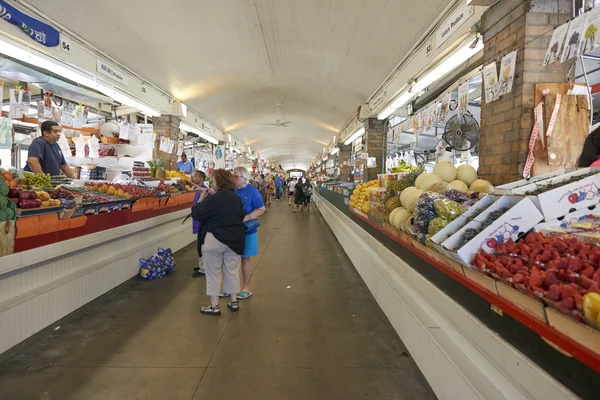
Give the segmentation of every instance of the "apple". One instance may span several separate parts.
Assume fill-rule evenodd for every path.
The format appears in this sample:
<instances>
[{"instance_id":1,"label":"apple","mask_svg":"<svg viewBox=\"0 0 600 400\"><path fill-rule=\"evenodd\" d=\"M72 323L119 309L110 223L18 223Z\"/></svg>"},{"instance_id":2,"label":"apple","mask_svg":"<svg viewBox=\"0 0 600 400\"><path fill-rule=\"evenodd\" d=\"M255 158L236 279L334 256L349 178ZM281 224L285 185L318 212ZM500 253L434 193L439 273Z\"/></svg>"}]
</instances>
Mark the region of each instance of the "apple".
<instances>
[{"instance_id":1,"label":"apple","mask_svg":"<svg viewBox=\"0 0 600 400\"><path fill-rule=\"evenodd\" d=\"M19 197L19 193L18 189L12 188L10 190L9 188L8 196L6 197L13 198L17 198Z\"/></svg>"},{"instance_id":2,"label":"apple","mask_svg":"<svg viewBox=\"0 0 600 400\"><path fill-rule=\"evenodd\" d=\"M35 204L35 208L37 208L41 207L42 203L42 201L40 199L36 199L32 201L36 202L33 204Z\"/></svg>"},{"instance_id":3,"label":"apple","mask_svg":"<svg viewBox=\"0 0 600 400\"><path fill-rule=\"evenodd\" d=\"M42 201L41 206L42 207L50 207L50 200L45 200L47 201Z\"/></svg>"}]
</instances>

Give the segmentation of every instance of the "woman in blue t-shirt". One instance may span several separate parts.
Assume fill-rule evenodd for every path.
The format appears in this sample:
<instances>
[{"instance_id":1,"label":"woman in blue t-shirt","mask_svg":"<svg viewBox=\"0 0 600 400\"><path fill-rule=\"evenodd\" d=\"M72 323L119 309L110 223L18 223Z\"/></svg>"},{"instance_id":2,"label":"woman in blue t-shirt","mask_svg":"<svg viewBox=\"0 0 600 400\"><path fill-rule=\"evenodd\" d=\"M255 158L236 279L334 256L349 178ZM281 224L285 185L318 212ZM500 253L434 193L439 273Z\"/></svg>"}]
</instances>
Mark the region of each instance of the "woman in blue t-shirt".
<instances>
[{"instance_id":1,"label":"woman in blue t-shirt","mask_svg":"<svg viewBox=\"0 0 600 400\"><path fill-rule=\"evenodd\" d=\"M261 195L256 187L249 183L250 173L245 167L236 167L233 172L236 185L235 193L241 198L243 205L245 215L244 222L258 218L265 213L265 206ZM245 250L242 256L242 275L243 279L242 286L242 291L238 293L238 299L243 300L253 295L249 289L252 272L251 257L258 254L258 240L257 229L246 232L245 241ZM230 295L224 292L219 295L226 298Z\"/></svg>"}]
</instances>

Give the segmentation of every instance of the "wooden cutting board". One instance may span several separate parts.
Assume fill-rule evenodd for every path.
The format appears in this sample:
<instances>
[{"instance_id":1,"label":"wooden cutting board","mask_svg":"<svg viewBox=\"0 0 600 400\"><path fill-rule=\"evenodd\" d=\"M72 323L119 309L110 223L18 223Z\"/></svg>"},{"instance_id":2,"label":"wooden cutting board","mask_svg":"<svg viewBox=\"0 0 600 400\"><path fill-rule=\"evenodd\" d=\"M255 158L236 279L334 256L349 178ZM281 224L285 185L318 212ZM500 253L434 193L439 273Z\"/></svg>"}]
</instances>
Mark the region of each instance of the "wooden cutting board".
<instances>
[{"instance_id":1,"label":"wooden cutting board","mask_svg":"<svg viewBox=\"0 0 600 400\"><path fill-rule=\"evenodd\" d=\"M550 93L544 97L544 115L545 127L544 138L546 142L546 161L548 165L563 168L572 168L576 167L580 155L586 138L589 133L589 118L588 101L586 95L563 95L561 101L554 127L550 136L546 135L552 114L556 104L556 93Z\"/></svg>"}]
</instances>

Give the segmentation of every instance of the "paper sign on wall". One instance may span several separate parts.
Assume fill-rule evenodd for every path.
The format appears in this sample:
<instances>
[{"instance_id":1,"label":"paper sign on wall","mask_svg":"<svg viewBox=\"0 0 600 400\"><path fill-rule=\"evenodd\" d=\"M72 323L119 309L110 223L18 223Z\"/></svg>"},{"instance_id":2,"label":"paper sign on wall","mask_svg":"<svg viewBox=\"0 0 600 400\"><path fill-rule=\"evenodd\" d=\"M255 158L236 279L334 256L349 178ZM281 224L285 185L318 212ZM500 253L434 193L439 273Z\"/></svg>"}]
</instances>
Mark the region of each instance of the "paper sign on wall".
<instances>
[{"instance_id":1,"label":"paper sign on wall","mask_svg":"<svg viewBox=\"0 0 600 400\"><path fill-rule=\"evenodd\" d=\"M585 22L586 14L582 14L577 17L571 21L569 25L565 41L564 48L563 52L561 56L561 62L564 62L568 60L576 57L580 54L581 48L582 38L584 33L583 30L585 26Z\"/></svg>"},{"instance_id":2,"label":"paper sign on wall","mask_svg":"<svg viewBox=\"0 0 600 400\"><path fill-rule=\"evenodd\" d=\"M501 62L499 79L497 93L497 97L510 93L512 90L514 78L516 64L517 54L517 50L515 50L508 54L503 57Z\"/></svg>"},{"instance_id":3,"label":"paper sign on wall","mask_svg":"<svg viewBox=\"0 0 600 400\"><path fill-rule=\"evenodd\" d=\"M65 102L63 108L61 118L61 124L64 125L69 126L73 126L74 124L74 113L75 109L74 104L69 102Z\"/></svg>"},{"instance_id":4,"label":"paper sign on wall","mask_svg":"<svg viewBox=\"0 0 600 400\"><path fill-rule=\"evenodd\" d=\"M483 68L482 75L483 73L483 80L485 88L485 97L486 103L490 103L497 100L497 86L498 80L497 67L494 61Z\"/></svg>"},{"instance_id":5,"label":"paper sign on wall","mask_svg":"<svg viewBox=\"0 0 600 400\"><path fill-rule=\"evenodd\" d=\"M583 30L582 29L583 35L581 42L580 54L586 54L592 51L596 47L600 44L600 35L599 31L600 25L600 8L594 8L585 14L586 18L585 24Z\"/></svg>"},{"instance_id":6,"label":"paper sign on wall","mask_svg":"<svg viewBox=\"0 0 600 400\"><path fill-rule=\"evenodd\" d=\"M561 59L565 44L565 40L569 25L568 23L557 27L554 31L547 50L542 66L546 66L552 63L559 62Z\"/></svg>"},{"instance_id":7,"label":"paper sign on wall","mask_svg":"<svg viewBox=\"0 0 600 400\"><path fill-rule=\"evenodd\" d=\"M467 113L468 109L468 101L469 87L469 83L468 81L461 84L458 89L458 101L459 99L458 108L458 115L462 115Z\"/></svg>"},{"instance_id":8,"label":"paper sign on wall","mask_svg":"<svg viewBox=\"0 0 600 400\"><path fill-rule=\"evenodd\" d=\"M451 96L451 95L452 94L448 93L442 97L442 103L441 101L439 120L440 123L445 123L447 120L448 113Z\"/></svg>"}]
</instances>

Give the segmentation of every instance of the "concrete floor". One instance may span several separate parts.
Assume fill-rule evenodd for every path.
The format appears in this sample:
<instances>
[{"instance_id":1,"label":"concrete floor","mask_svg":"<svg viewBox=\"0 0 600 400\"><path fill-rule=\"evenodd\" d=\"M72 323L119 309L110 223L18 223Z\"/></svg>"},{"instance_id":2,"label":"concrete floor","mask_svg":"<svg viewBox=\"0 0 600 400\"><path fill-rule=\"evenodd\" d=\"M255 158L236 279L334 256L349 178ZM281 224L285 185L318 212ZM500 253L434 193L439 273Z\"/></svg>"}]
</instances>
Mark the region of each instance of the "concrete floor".
<instances>
[{"instance_id":1,"label":"concrete floor","mask_svg":"<svg viewBox=\"0 0 600 400\"><path fill-rule=\"evenodd\" d=\"M242 302L239 314L230 313L222 300L223 316L217 317L200 315L199 308L207 303L204 278L191 278L192 267L198 262L194 243L176 254L176 273L161 280L145 281L134 278L54 324L38 334L0 356L0 400L188 400L236 398L248 400L279 399L293 400L320 399L436 399L432 391L405 347L372 297L330 229L317 210L294 215L284 201L275 204L261 220L260 237L260 254L254 258L255 272L252 288L255 296Z\"/></svg>"}]
</instances>

